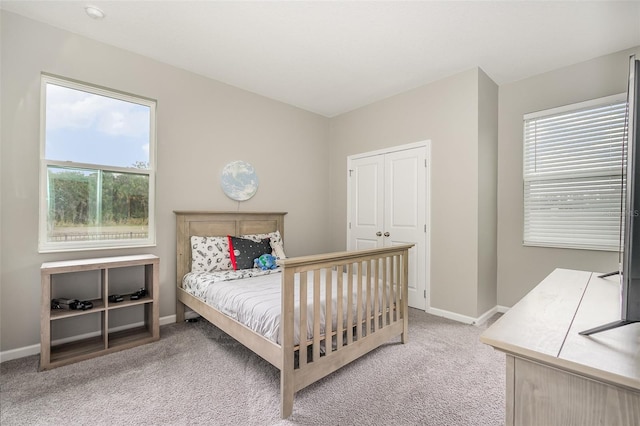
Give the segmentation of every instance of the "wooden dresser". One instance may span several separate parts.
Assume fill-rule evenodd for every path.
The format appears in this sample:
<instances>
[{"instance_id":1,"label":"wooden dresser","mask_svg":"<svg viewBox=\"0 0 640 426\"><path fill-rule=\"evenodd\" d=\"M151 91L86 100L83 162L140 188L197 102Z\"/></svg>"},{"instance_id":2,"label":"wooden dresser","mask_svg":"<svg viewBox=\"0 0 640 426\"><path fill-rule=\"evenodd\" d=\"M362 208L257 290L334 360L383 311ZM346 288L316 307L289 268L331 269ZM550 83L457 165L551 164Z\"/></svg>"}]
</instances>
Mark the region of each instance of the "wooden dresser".
<instances>
[{"instance_id":1,"label":"wooden dresser","mask_svg":"<svg viewBox=\"0 0 640 426\"><path fill-rule=\"evenodd\" d=\"M506 354L506 425L608 425L640 425L640 323L633 324L583 337L579 332L620 319L620 290L619 277L598 278L599 273L561 269L557 269L482 334L481 341Z\"/></svg>"}]
</instances>

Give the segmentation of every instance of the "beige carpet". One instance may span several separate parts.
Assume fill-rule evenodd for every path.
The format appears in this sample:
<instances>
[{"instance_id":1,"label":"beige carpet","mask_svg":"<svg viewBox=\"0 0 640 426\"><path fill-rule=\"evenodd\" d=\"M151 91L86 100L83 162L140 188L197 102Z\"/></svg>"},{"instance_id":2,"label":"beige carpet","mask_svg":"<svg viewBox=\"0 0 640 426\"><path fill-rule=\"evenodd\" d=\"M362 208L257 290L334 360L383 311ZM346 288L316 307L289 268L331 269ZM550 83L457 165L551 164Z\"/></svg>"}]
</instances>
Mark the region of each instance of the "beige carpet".
<instances>
[{"instance_id":1,"label":"beige carpet","mask_svg":"<svg viewBox=\"0 0 640 426\"><path fill-rule=\"evenodd\" d=\"M0 421L2 425L271 425L498 425L504 424L505 356L477 340L484 328L467 325L411 310L409 344L393 342L383 346L296 394L293 415L287 420L279 419L279 371L206 321L168 325L161 328L161 341L45 372L38 372L38 355L6 362L0 364Z\"/></svg>"}]
</instances>

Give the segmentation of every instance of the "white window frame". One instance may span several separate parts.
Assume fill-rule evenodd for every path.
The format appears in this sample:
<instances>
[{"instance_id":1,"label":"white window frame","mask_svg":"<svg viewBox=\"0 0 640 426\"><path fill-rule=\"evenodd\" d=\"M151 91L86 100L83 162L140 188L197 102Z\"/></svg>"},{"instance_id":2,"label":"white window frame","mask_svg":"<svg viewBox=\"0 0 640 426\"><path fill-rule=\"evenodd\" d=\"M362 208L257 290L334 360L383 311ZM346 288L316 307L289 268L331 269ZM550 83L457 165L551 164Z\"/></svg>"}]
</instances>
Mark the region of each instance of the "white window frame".
<instances>
[{"instance_id":1,"label":"white window frame","mask_svg":"<svg viewBox=\"0 0 640 426\"><path fill-rule=\"evenodd\" d=\"M533 246L612 251L619 251L620 221L624 172L626 132L625 112L622 112L622 125L620 119L621 111L626 111L626 93L615 95L528 114L523 116L523 197L524 203L523 246ZM563 117L577 125L577 119L566 114L591 111L608 106L615 110L615 120L607 119L615 123L616 131L621 124L622 132L606 136L608 147L601 148L603 139L589 145L592 149L578 148L568 145L545 145L538 127L533 136L527 132L527 126L537 122L542 127L542 120ZM554 128L547 131L554 132L554 138L564 137L567 128L563 127L562 135ZM582 161L585 166L575 166Z\"/></svg>"},{"instance_id":2,"label":"white window frame","mask_svg":"<svg viewBox=\"0 0 640 426\"><path fill-rule=\"evenodd\" d=\"M39 231L39 242L38 249L40 253L109 249L117 249L139 247L150 247L156 245L155 195L156 155L156 104L155 100L49 74L41 73L41 80L40 147ZM150 113L149 146L149 169L142 169L65 161L50 160L46 158L46 84L52 84L149 107ZM96 170L119 173L130 173L148 176L149 191L148 208L148 238L52 242L47 241L48 190L47 171L49 166L56 166Z\"/></svg>"}]
</instances>

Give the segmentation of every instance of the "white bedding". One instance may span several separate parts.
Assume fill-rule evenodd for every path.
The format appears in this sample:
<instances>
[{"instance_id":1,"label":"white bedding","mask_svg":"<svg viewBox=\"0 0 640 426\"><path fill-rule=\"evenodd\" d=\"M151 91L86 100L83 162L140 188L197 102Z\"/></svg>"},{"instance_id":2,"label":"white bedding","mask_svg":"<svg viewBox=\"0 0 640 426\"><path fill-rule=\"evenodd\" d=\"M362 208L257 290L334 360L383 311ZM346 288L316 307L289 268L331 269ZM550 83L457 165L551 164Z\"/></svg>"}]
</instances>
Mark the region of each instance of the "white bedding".
<instances>
[{"instance_id":1,"label":"white bedding","mask_svg":"<svg viewBox=\"0 0 640 426\"><path fill-rule=\"evenodd\" d=\"M189 272L183 279L183 288L209 305L276 343L281 344L280 320L281 312L281 275L279 270L271 270L263 271L262 270L229 271L225 273L207 272ZM313 335L313 288L310 277L307 292L308 307L307 312L307 338L311 339ZM296 345L300 342L299 288L298 277L296 276L294 299L295 305L294 341ZM326 313L325 304L325 270L321 270L320 289L321 307L320 314L321 334L324 334ZM337 319L337 296L336 274L334 270L332 290L332 329L335 330ZM347 307L348 299L346 274L343 286L343 307ZM353 290L353 314L356 318L356 285L354 281ZM343 326L346 326L346 309L343 313ZM367 303L363 292L363 307Z\"/></svg>"}]
</instances>

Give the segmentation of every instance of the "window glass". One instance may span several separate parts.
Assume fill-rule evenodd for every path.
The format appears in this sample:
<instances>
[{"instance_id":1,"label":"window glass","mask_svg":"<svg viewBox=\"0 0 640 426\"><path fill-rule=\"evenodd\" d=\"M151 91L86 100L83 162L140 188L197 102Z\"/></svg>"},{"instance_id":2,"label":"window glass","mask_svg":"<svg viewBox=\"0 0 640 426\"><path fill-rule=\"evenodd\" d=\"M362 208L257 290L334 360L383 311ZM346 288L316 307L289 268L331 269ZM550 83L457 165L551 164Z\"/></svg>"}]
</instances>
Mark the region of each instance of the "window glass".
<instances>
[{"instance_id":1,"label":"window glass","mask_svg":"<svg viewBox=\"0 0 640 426\"><path fill-rule=\"evenodd\" d=\"M48 76L43 76L43 125L41 187L40 251L48 251L152 245L155 241L153 204L154 190L155 102L121 93Z\"/></svg>"},{"instance_id":2,"label":"window glass","mask_svg":"<svg viewBox=\"0 0 640 426\"><path fill-rule=\"evenodd\" d=\"M149 163L150 123L150 108L151 107L50 83L46 85L46 134L45 157L49 160L56 160L124 167L130 167Z\"/></svg>"}]
</instances>

